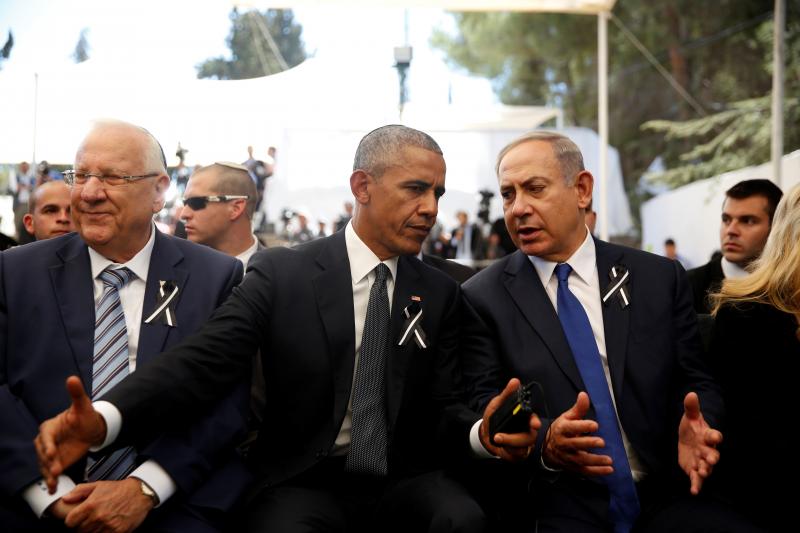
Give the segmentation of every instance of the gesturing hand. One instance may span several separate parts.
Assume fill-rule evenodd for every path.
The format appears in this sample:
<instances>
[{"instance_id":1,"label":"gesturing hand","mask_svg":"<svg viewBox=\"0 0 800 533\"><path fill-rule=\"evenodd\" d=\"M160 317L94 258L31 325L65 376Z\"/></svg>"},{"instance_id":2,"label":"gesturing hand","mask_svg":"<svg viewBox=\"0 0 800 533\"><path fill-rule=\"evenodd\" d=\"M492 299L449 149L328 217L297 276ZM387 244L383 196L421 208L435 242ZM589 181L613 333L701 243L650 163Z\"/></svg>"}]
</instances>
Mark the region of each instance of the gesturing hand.
<instances>
[{"instance_id":1,"label":"gesturing hand","mask_svg":"<svg viewBox=\"0 0 800 533\"><path fill-rule=\"evenodd\" d=\"M590 402L588 394L584 392L579 392L575 404L552 422L549 428L543 452L544 462L551 467L575 472L588 476L607 475L613 472L612 460L610 456L596 454L592 450L605 446L603 438L589 434L598 432L598 422L584 418L589 410Z\"/></svg>"},{"instance_id":2,"label":"gesturing hand","mask_svg":"<svg viewBox=\"0 0 800 533\"><path fill-rule=\"evenodd\" d=\"M86 394L79 378L71 375L66 382L66 387L71 399L71 407L40 425L40 431L34 442L36 449L41 473L51 494L56 490L58 476L85 454L91 446L101 444L105 438L106 430L105 420L93 409L90 399Z\"/></svg>"},{"instance_id":3,"label":"gesturing hand","mask_svg":"<svg viewBox=\"0 0 800 533\"><path fill-rule=\"evenodd\" d=\"M512 462L526 459L535 444L539 428L541 427L541 422L535 413L530 418L527 432L510 434L502 433L497 433L494 438L496 445L491 443L488 427L490 418L509 396L513 395L520 386L520 381L514 377L509 382L501 394L492 399L487 406L479 430L480 440L484 447L493 455Z\"/></svg>"},{"instance_id":4,"label":"gesturing hand","mask_svg":"<svg viewBox=\"0 0 800 533\"><path fill-rule=\"evenodd\" d=\"M690 391L684 399L684 414L681 419L679 427L678 444L678 460L681 467L689 477L691 482L690 491L694 496L699 493L706 478L710 476L714 466L719 460L720 454L716 447L723 441L722 433L711 428L707 423L701 413L699 399L696 393Z\"/></svg>"}]
</instances>

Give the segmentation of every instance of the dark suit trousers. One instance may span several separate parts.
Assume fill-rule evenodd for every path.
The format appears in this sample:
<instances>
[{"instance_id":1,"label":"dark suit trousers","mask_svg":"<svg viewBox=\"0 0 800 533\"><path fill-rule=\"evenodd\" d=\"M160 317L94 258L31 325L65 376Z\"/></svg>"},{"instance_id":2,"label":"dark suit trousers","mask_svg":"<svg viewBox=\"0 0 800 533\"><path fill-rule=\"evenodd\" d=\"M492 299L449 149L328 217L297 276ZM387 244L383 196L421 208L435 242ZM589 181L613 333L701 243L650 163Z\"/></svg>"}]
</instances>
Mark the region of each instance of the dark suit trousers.
<instances>
[{"instance_id":1,"label":"dark suit trousers","mask_svg":"<svg viewBox=\"0 0 800 533\"><path fill-rule=\"evenodd\" d=\"M278 486L264 489L248 504L241 530L251 532L279 531L283 533L352 532L401 532L424 531L434 533L477 533L485 531L485 518L482 511L464 488L439 470L394 481L383 480L344 472L344 457L326 459L306 472Z\"/></svg>"},{"instance_id":2,"label":"dark suit trousers","mask_svg":"<svg viewBox=\"0 0 800 533\"><path fill-rule=\"evenodd\" d=\"M646 480L636 485L641 507L641 514L634 528L634 533L757 533L762 531L751 524L732 508L702 493L698 496L690 496L688 486L683 490L675 490L666 480ZM593 533L610 532L614 530L608 519L608 492L605 485L583 479L573 478L569 480L560 480L552 484L543 481L532 495L538 509L539 520L534 530L538 533L563 532L578 533Z\"/></svg>"}]
</instances>

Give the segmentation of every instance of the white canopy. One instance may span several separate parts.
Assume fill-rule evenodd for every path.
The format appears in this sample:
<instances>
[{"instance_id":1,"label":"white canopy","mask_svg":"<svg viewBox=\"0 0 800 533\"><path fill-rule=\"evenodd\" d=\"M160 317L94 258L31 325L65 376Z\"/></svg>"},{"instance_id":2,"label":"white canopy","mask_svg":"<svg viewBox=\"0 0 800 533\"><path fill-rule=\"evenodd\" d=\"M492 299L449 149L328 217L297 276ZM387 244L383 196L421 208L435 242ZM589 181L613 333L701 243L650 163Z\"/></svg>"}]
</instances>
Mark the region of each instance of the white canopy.
<instances>
[{"instance_id":1,"label":"white canopy","mask_svg":"<svg viewBox=\"0 0 800 533\"><path fill-rule=\"evenodd\" d=\"M617 0L336 0L336 4L369 7L434 8L456 11L507 11L552 12L583 14L594 14L611 11ZM271 0L267 3L270 7L277 8L313 7L332 4L331 0Z\"/></svg>"}]
</instances>

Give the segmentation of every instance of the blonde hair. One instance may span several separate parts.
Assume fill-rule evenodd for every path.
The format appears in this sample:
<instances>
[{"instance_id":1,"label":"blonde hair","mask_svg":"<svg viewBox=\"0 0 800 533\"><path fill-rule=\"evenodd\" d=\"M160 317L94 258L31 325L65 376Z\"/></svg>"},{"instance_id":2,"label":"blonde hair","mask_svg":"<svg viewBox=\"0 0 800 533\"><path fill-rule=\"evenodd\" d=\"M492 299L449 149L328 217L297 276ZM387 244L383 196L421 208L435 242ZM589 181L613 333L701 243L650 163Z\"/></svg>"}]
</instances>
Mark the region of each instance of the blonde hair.
<instances>
[{"instance_id":1,"label":"blonde hair","mask_svg":"<svg viewBox=\"0 0 800 533\"><path fill-rule=\"evenodd\" d=\"M729 304L734 305L752 302L765 303L773 306L779 310L794 315L800 323L800 185L797 185L784 195L777 207L768 239L760 257L753 262L751 272L748 276L737 279L726 279L718 293L709 296L713 305L712 314L716 315L722 305ZM797 337L800 338L800 326Z\"/></svg>"}]
</instances>

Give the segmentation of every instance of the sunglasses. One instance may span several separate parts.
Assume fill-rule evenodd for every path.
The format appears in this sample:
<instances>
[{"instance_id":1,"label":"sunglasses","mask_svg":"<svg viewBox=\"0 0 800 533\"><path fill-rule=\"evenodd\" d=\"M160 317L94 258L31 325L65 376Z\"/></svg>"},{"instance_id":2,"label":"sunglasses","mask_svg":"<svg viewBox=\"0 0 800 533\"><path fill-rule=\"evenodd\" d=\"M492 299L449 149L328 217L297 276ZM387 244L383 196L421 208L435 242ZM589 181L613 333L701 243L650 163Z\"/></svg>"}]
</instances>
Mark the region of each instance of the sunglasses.
<instances>
[{"instance_id":1,"label":"sunglasses","mask_svg":"<svg viewBox=\"0 0 800 533\"><path fill-rule=\"evenodd\" d=\"M183 204L196 211L204 209L208 204L210 202L226 202L239 199L248 199L249 195L213 195L211 196L198 196L186 198L183 199Z\"/></svg>"}]
</instances>

